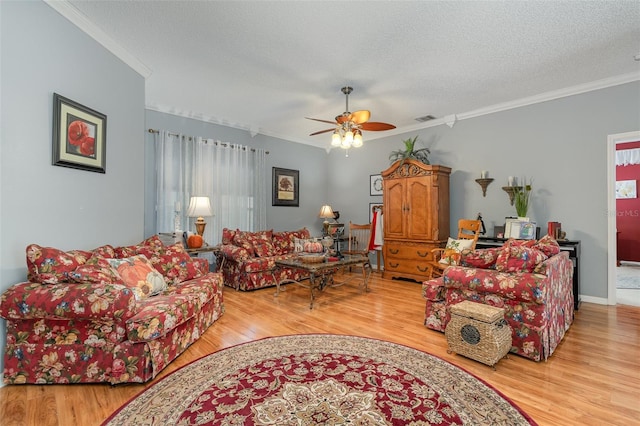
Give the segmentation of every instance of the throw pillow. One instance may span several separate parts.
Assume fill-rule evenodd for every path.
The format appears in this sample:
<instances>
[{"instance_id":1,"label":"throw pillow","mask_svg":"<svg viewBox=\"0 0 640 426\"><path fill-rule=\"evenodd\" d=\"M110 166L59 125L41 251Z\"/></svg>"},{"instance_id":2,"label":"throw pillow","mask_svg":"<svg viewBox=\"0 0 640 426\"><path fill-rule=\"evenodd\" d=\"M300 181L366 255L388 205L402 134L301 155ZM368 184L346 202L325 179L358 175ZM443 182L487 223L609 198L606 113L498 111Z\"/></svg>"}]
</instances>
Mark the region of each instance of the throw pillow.
<instances>
[{"instance_id":1,"label":"throw pillow","mask_svg":"<svg viewBox=\"0 0 640 426\"><path fill-rule=\"evenodd\" d=\"M293 233L288 231L282 232L274 232L273 237L272 243L274 247L275 254L280 255L288 254L293 251L294 247L294 238Z\"/></svg>"},{"instance_id":2,"label":"throw pillow","mask_svg":"<svg viewBox=\"0 0 640 426\"><path fill-rule=\"evenodd\" d=\"M483 269L490 269L495 267L496 261L501 249L500 247L492 247L494 248L472 250L461 253L460 265L462 266Z\"/></svg>"},{"instance_id":3,"label":"throw pillow","mask_svg":"<svg viewBox=\"0 0 640 426\"><path fill-rule=\"evenodd\" d=\"M501 249L496 262L496 270L503 272L533 272L537 265L541 263L548 258L543 252L534 248L521 245L513 245L508 242Z\"/></svg>"},{"instance_id":4,"label":"throw pillow","mask_svg":"<svg viewBox=\"0 0 640 426\"><path fill-rule=\"evenodd\" d=\"M556 240L550 236L546 235L539 240L537 242L533 247L541 251L546 255L550 257L559 253L560 251L560 247Z\"/></svg>"},{"instance_id":5,"label":"throw pillow","mask_svg":"<svg viewBox=\"0 0 640 426\"><path fill-rule=\"evenodd\" d=\"M461 253L466 250L470 250L473 244L473 240L469 239L454 239L449 237L446 245L445 250L439 262L439 263L447 265L457 265L460 261Z\"/></svg>"},{"instance_id":6,"label":"throw pillow","mask_svg":"<svg viewBox=\"0 0 640 426\"><path fill-rule=\"evenodd\" d=\"M264 239L256 237L249 237L248 240L252 245L254 250L257 257L269 257L275 255L276 251L271 241Z\"/></svg>"},{"instance_id":7,"label":"throw pillow","mask_svg":"<svg viewBox=\"0 0 640 426\"><path fill-rule=\"evenodd\" d=\"M225 245L229 244L233 244L233 240L236 234L236 231L227 228L223 228L222 234L221 243Z\"/></svg>"},{"instance_id":8,"label":"throw pillow","mask_svg":"<svg viewBox=\"0 0 640 426\"><path fill-rule=\"evenodd\" d=\"M306 243L313 240L306 238L300 238L294 237L294 252L299 253L304 252L304 247L305 243Z\"/></svg>"},{"instance_id":9,"label":"throw pillow","mask_svg":"<svg viewBox=\"0 0 640 426\"><path fill-rule=\"evenodd\" d=\"M146 257L142 255L137 255L123 259L106 259L113 269L123 281L125 285L131 289L136 299L140 300L157 294L167 289L167 285L162 275L157 271Z\"/></svg>"},{"instance_id":10,"label":"throw pillow","mask_svg":"<svg viewBox=\"0 0 640 426\"><path fill-rule=\"evenodd\" d=\"M57 284L61 282L69 282L69 274L86 261L86 252L77 257L75 252L65 252L56 248L46 247L42 247L36 244L29 244L26 249L26 260L28 272L27 278L31 282L45 284Z\"/></svg>"},{"instance_id":11,"label":"throw pillow","mask_svg":"<svg viewBox=\"0 0 640 426\"><path fill-rule=\"evenodd\" d=\"M233 244L236 246L243 248L248 252L251 257L255 257L255 251L253 246L247 237L246 237L241 233L237 233L234 237Z\"/></svg>"}]
</instances>

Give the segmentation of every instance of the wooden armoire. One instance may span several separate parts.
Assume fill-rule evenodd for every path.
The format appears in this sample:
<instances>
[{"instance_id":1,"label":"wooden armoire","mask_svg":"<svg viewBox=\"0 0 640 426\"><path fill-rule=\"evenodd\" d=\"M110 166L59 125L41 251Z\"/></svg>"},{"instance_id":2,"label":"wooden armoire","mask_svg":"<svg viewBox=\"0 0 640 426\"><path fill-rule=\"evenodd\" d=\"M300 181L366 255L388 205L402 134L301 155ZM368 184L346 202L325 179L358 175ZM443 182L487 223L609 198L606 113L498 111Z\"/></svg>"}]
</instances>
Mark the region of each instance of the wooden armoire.
<instances>
[{"instance_id":1,"label":"wooden armoire","mask_svg":"<svg viewBox=\"0 0 640 426\"><path fill-rule=\"evenodd\" d=\"M422 281L430 278L427 264L431 257L431 249L445 246L449 235L449 180L451 169L440 165L429 165L413 160L397 161L389 168L381 173L383 179L384 261L383 278L406 278Z\"/></svg>"}]
</instances>

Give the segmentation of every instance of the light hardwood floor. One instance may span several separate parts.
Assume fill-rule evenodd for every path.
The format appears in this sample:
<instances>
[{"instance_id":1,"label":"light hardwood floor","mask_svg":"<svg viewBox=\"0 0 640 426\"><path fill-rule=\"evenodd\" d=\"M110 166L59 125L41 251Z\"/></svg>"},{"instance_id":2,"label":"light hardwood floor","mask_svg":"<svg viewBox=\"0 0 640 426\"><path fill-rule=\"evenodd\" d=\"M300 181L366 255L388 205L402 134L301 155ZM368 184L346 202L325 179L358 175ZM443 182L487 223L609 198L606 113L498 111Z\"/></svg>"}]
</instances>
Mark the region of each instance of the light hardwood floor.
<instances>
[{"instance_id":1,"label":"light hardwood floor","mask_svg":"<svg viewBox=\"0 0 640 426\"><path fill-rule=\"evenodd\" d=\"M223 348L268 336L307 333L329 333L365 336L396 342L434 354L463 368L486 381L516 403L540 425L627 425L640 424L640 308L624 306L612 307L583 303L569 332L549 361L537 363L513 354L499 362L495 371L488 366L447 352L445 335L426 328L423 324L425 303L421 296L421 286L415 282L384 280L374 272L369 293L362 294L355 284L329 289L320 294L313 310L309 310L309 294L307 289L291 284L276 299L273 288L244 293L227 288L224 293L226 312L203 336L159 375L155 380L143 385L13 385L0 388L0 425L98 425L122 404L169 373L198 358Z\"/></svg>"}]
</instances>

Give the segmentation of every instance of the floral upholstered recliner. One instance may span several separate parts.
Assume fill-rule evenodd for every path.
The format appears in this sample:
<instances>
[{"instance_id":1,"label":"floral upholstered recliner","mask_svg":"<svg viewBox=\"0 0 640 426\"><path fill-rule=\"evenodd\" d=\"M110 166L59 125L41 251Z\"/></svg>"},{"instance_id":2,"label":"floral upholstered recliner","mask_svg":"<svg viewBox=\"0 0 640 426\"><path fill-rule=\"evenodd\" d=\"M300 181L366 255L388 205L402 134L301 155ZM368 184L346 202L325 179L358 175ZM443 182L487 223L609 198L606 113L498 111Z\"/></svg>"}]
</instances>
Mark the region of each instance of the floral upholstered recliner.
<instances>
[{"instance_id":1,"label":"floral upholstered recliner","mask_svg":"<svg viewBox=\"0 0 640 426\"><path fill-rule=\"evenodd\" d=\"M224 277L225 285L244 291L274 286L284 280L300 280L308 277L308 273L297 269L284 268L276 267L275 261L296 256L296 243L300 244L310 239L310 232L305 228L295 231L274 232L270 230L250 232L224 228L222 234L221 257L217 260Z\"/></svg>"},{"instance_id":2,"label":"floral upholstered recliner","mask_svg":"<svg viewBox=\"0 0 640 426\"><path fill-rule=\"evenodd\" d=\"M481 303L505 309L505 317L512 330L512 347L511 351L536 361L545 360L553 353L573 321L574 314L573 291L573 265L566 252L561 252L556 241L547 236L537 241L509 240L501 247L475 250L462 254L460 266L448 266L441 277L423 282L422 293L426 301L425 325L433 330L444 331L450 319L450 307L465 300Z\"/></svg>"},{"instance_id":3,"label":"floral upholstered recliner","mask_svg":"<svg viewBox=\"0 0 640 426\"><path fill-rule=\"evenodd\" d=\"M28 281L13 285L0 296L0 316L7 321L7 341L4 353L4 382L8 384L35 383L41 384L95 382L145 382L153 378L197 339L223 314L222 274L209 272L208 260L190 257L180 243L165 247L158 237L154 236L137 245L125 247L102 246L92 251L75 250L67 252L34 244L26 248Z\"/></svg>"}]
</instances>

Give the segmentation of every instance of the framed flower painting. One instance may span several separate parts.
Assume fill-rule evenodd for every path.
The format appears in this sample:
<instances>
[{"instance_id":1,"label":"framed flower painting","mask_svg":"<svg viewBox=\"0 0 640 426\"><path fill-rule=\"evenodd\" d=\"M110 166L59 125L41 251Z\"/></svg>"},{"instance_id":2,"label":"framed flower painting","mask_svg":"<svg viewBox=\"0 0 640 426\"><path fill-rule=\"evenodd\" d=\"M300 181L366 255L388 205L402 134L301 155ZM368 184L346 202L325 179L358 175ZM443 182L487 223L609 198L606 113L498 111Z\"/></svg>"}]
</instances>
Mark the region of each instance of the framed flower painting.
<instances>
[{"instance_id":1,"label":"framed flower painting","mask_svg":"<svg viewBox=\"0 0 640 426\"><path fill-rule=\"evenodd\" d=\"M290 206L299 207L299 171L295 170L273 167L272 170L272 206Z\"/></svg>"},{"instance_id":2,"label":"framed flower painting","mask_svg":"<svg viewBox=\"0 0 640 426\"><path fill-rule=\"evenodd\" d=\"M53 165L72 168L101 173L106 173L106 115L100 113L54 92L53 119Z\"/></svg>"}]
</instances>

